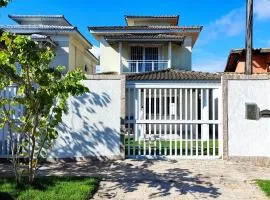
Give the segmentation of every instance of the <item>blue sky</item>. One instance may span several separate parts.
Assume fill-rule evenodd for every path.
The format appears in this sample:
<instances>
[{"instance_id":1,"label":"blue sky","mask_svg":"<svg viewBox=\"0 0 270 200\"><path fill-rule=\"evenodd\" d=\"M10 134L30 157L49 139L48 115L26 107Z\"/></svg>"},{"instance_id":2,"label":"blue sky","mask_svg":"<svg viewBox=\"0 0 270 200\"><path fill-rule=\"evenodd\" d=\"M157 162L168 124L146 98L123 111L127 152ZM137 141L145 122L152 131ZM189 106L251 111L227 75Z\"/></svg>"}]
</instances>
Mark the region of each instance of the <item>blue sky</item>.
<instances>
[{"instance_id":1,"label":"blue sky","mask_svg":"<svg viewBox=\"0 0 270 200\"><path fill-rule=\"evenodd\" d=\"M171 15L180 14L180 25L203 25L204 27L198 41L193 50L193 69L203 71L223 71L229 53L232 48L243 48L245 37L245 4L246 0L156 0L138 0L134 1L126 0L78 0L74 1L68 0L14 0L7 7L0 9L0 24L15 24L6 16L9 14L64 14L67 19L74 25L97 47L99 43L91 36L87 29L87 26L118 25L125 25L124 15ZM270 47L270 0L254 0L254 46L258 48L261 47Z\"/></svg>"}]
</instances>

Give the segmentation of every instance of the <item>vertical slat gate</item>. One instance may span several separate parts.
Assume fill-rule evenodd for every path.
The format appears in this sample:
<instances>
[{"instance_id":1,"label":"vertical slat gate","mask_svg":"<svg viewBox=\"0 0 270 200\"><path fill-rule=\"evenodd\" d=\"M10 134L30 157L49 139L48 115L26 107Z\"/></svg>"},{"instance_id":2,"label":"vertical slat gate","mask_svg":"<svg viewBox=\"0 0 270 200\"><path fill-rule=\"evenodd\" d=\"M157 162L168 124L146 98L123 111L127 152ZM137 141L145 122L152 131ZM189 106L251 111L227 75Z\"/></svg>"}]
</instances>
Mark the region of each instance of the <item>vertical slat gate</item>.
<instances>
[{"instance_id":1,"label":"vertical slat gate","mask_svg":"<svg viewBox=\"0 0 270 200\"><path fill-rule=\"evenodd\" d=\"M220 110L220 87L215 86L203 87L184 87L180 85L177 87L163 87L159 88L152 87L127 85L127 122L126 153L127 157L131 157L136 158L140 157L153 158L166 157L189 158L217 158L221 155L220 146L220 127L221 123Z\"/></svg>"}]
</instances>

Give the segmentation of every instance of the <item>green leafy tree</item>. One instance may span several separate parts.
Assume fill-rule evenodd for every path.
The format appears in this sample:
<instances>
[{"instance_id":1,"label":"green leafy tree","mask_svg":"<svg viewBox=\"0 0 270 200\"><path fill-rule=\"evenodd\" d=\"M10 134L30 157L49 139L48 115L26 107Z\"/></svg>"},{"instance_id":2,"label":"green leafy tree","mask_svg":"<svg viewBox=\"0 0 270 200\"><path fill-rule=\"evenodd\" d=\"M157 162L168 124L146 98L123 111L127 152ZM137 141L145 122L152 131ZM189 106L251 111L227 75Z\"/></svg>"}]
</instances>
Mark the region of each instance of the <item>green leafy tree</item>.
<instances>
[{"instance_id":1,"label":"green leafy tree","mask_svg":"<svg viewBox=\"0 0 270 200\"><path fill-rule=\"evenodd\" d=\"M7 6L8 4L11 0L0 0L0 8L3 7Z\"/></svg>"},{"instance_id":2,"label":"green leafy tree","mask_svg":"<svg viewBox=\"0 0 270 200\"><path fill-rule=\"evenodd\" d=\"M17 183L19 183L22 175L28 176L30 184L33 182L37 169L38 163L41 159L46 157L46 154L51 146L53 141L57 138L57 127L62 121L62 114L67 111L67 100L70 96L79 95L88 92L88 88L84 87L80 80L86 79L81 69L77 68L65 74L65 67L59 66L54 68L48 67L54 57L54 52L48 47L39 45L28 37L4 32L0 38L0 91L6 88L17 87L17 93L8 97L0 96L0 125L8 130L9 134L9 140L11 143L12 162ZM23 113L18 113L18 107L23 107Z\"/></svg>"}]
</instances>

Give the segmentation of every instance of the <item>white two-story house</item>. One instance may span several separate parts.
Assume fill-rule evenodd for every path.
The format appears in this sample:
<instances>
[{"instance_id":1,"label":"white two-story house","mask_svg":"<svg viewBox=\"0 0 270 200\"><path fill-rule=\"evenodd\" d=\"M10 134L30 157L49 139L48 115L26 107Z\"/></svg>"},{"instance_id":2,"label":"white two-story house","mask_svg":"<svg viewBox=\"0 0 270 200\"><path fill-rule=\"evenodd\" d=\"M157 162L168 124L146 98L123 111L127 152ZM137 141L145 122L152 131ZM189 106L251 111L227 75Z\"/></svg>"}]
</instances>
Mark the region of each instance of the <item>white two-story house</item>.
<instances>
[{"instance_id":1,"label":"white two-story house","mask_svg":"<svg viewBox=\"0 0 270 200\"><path fill-rule=\"evenodd\" d=\"M191 70L192 64L192 50L202 29L202 26L180 26L179 17L178 15L174 16L125 16L126 26L109 26L89 27L89 30L100 43L100 72L116 72L120 74L128 72L146 72L166 69L170 68L182 70Z\"/></svg>"},{"instance_id":2,"label":"white two-story house","mask_svg":"<svg viewBox=\"0 0 270 200\"><path fill-rule=\"evenodd\" d=\"M63 15L9 15L9 18L13 20L17 24L9 25L0 25L0 29L5 31L9 31L16 34L20 34L30 36L34 40L41 43L45 43L51 46L55 51L56 55L54 60L52 61L51 66L55 66L59 65L68 67L67 71L77 67L81 67L84 72L88 74L93 74L98 63L98 59L90 52L92 45L80 32L77 27L73 26Z\"/></svg>"},{"instance_id":3,"label":"white two-story house","mask_svg":"<svg viewBox=\"0 0 270 200\"><path fill-rule=\"evenodd\" d=\"M192 71L192 52L203 26L181 26L179 20L179 15L175 16L125 16L126 26L107 26L89 27L89 31L100 43L100 71L104 74L116 73L123 74L121 77L125 77L125 97L126 102L125 115L125 120L127 152L126 156L131 157L166 155L189 157L199 157L197 156L215 157L221 155L218 146L221 130L219 125L221 117L219 116L220 104L219 98L220 94L220 75L216 74Z\"/></svg>"}]
</instances>

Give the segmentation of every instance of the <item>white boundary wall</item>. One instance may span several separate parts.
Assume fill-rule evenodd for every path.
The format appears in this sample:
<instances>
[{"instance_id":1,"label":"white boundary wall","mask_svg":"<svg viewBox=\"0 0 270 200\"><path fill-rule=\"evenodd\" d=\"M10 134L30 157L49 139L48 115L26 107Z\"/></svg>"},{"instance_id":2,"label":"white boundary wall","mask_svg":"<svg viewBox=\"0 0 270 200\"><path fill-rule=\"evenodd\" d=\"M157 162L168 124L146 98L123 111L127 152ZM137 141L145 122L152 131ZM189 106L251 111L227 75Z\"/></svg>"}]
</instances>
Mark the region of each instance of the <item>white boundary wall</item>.
<instances>
[{"instance_id":1,"label":"white boundary wall","mask_svg":"<svg viewBox=\"0 0 270 200\"><path fill-rule=\"evenodd\" d=\"M230 80L227 80L227 90L228 94L227 103L228 107L227 112L227 118L228 122L227 126L228 132L228 157L270 157L270 118L261 118L258 120L249 120L245 119L245 103L256 103L261 110L268 109L270 110L270 79L266 77L263 81L263 75L261 78L255 79L253 74L253 78L244 77L244 79L238 78Z\"/></svg>"},{"instance_id":2,"label":"white boundary wall","mask_svg":"<svg viewBox=\"0 0 270 200\"><path fill-rule=\"evenodd\" d=\"M119 159L123 158L120 147L121 147L120 133L121 115L121 95L123 83L120 76L102 76L94 75L88 80L83 81L85 85L89 88L90 92L82 96L70 98L68 102L69 111L63 118L63 123L59 129L59 136L55 143L53 148L49 155L48 160L69 159L81 160L84 159L97 159L101 160L114 159Z\"/></svg>"}]
</instances>

